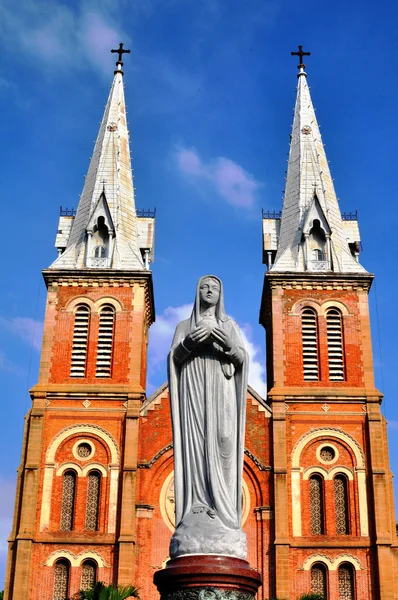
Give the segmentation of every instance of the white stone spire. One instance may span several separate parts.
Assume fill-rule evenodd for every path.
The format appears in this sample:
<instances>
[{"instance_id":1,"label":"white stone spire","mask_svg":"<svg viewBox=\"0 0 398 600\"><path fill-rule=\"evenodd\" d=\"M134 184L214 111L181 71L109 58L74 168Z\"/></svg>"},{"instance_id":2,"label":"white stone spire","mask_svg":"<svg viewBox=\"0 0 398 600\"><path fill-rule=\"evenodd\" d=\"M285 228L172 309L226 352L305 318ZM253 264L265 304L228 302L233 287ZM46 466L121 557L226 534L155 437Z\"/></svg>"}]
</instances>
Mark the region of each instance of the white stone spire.
<instances>
[{"instance_id":1,"label":"white stone spire","mask_svg":"<svg viewBox=\"0 0 398 600\"><path fill-rule=\"evenodd\" d=\"M110 268L120 270L143 270L144 266L141 254L137 226L133 180L129 146L129 134L127 126L122 65L121 58L124 51L121 44L119 55L112 85L82 193L67 243L64 251L51 266L50 269Z\"/></svg>"},{"instance_id":2,"label":"white stone spire","mask_svg":"<svg viewBox=\"0 0 398 600\"><path fill-rule=\"evenodd\" d=\"M317 121L311 99L302 57L301 47L299 47L300 60L298 79L297 95L291 139L285 190L277 251L272 271L281 272L330 271L343 273L366 272L356 259L359 249L352 244L351 230L354 225L346 227L341 215ZM359 236L353 239L359 240Z\"/></svg>"}]
</instances>

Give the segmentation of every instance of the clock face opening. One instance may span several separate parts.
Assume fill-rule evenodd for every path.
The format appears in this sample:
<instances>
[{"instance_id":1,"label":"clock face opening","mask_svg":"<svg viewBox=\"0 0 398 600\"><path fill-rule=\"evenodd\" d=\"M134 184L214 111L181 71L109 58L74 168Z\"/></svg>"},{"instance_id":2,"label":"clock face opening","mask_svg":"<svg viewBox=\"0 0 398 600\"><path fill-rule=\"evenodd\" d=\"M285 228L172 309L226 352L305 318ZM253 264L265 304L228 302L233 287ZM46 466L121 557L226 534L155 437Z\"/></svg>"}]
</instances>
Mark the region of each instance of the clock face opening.
<instances>
[{"instance_id":1,"label":"clock face opening","mask_svg":"<svg viewBox=\"0 0 398 600\"><path fill-rule=\"evenodd\" d=\"M162 487L160 495L160 508L163 519L168 528L174 533L175 527L175 507L174 484L174 471L172 471L165 480ZM250 508L250 494L246 483L243 479L242 486L242 526L243 526L248 516Z\"/></svg>"}]
</instances>

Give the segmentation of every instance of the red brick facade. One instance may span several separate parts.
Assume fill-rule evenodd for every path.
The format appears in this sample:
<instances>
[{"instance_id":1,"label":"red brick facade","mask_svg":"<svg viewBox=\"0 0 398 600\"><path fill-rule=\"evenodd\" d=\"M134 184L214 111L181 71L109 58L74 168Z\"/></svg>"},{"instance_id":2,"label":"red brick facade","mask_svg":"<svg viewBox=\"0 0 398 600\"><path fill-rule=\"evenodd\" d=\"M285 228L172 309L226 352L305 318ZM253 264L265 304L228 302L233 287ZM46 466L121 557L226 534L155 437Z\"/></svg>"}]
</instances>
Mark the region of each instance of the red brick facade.
<instances>
[{"instance_id":1,"label":"red brick facade","mask_svg":"<svg viewBox=\"0 0 398 600\"><path fill-rule=\"evenodd\" d=\"M134 583L140 587L142 598L155 600L158 596L152 581L154 572L167 560L172 518L172 491L169 484L173 468L172 439L167 385L146 401L145 390L147 332L153 316L150 274L75 277L45 272L49 291L39 383L32 390L33 405L26 422L22 462L19 472L16 509L10 547L6 586L7 598L53 599L56 561L67 561L69 573L68 590L70 597L81 588L84 561L96 564L96 578L105 582ZM294 598L311 589L313 566L324 565L328 599L340 599L339 575L342 565L351 567L355 599L396 598L397 540L384 420L380 413L381 394L374 390L367 295L371 280L368 275L357 278L276 275L267 273L260 319L267 331L268 404L249 389L247 400L247 423L244 477L244 526L248 540L248 560L264 577L260 597ZM345 375L344 381L329 382L325 311L334 306L342 312ZM95 375L99 308L105 303L115 306L111 377L99 380ZM320 381L310 382L303 380L302 310L309 305L317 312ZM69 376L76 307L83 302L90 308L86 376L80 379ZM323 533L312 533L310 478L315 475L322 477ZM86 530L89 472L100 473L97 530ZM75 474L73 525L67 530L61 528L64 476L72 470ZM339 474L346 480L347 533L337 532L334 478ZM319 452L326 446L335 455L328 463ZM79 456L78 447L82 442L91 448L86 456Z\"/></svg>"}]
</instances>

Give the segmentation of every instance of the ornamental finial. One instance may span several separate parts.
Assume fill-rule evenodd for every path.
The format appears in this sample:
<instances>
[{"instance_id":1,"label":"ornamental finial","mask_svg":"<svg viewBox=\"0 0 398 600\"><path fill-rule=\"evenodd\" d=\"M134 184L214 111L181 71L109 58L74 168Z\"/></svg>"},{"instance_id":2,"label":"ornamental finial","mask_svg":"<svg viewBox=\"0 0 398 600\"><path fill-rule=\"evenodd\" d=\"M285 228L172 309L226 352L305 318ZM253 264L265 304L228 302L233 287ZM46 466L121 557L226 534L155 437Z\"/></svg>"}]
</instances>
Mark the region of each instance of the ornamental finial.
<instances>
[{"instance_id":1,"label":"ornamental finial","mask_svg":"<svg viewBox=\"0 0 398 600\"><path fill-rule=\"evenodd\" d=\"M305 69L305 65L303 62L303 56L309 56L312 54L309 52L304 52L302 48L303 48L302 45L299 45L298 47L298 51L296 52L291 52L291 55L294 56L299 56L300 60L300 61L297 68L300 70L304 70Z\"/></svg>"},{"instance_id":2,"label":"ornamental finial","mask_svg":"<svg viewBox=\"0 0 398 600\"><path fill-rule=\"evenodd\" d=\"M118 60L116 63L117 68L114 73L115 73L119 72L123 74L123 72L121 68L123 66L122 57L124 53L128 53L132 52L128 49L124 49L123 47L124 43L120 43L118 49L113 49L112 48L111 53L117 53L118 55Z\"/></svg>"}]
</instances>

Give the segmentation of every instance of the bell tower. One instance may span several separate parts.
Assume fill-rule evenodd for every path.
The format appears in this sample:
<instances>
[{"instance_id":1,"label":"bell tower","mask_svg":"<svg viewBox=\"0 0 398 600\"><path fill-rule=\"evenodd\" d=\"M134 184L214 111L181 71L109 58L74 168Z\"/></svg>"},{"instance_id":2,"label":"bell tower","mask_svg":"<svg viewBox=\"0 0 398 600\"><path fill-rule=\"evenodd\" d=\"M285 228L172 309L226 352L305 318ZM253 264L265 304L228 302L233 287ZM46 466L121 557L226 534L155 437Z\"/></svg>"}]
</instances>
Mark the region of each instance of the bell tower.
<instances>
[{"instance_id":1,"label":"bell tower","mask_svg":"<svg viewBox=\"0 0 398 600\"><path fill-rule=\"evenodd\" d=\"M5 589L6 599L68 598L96 580L127 585L135 582L135 506L139 410L145 398L148 330L155 317L151 270L148 266L153 258L154 213L136 211L124 93L122 62L124 50L121 43L112 85L77 211L61 210L56 243L59 256L43 274L47 289L47 300L39 379L31 391L32 407L26 417L21 464L19 468L13 528L10 537Z\"/></svg>"},{"instance_id":2,"label":"bell tower","mask_svg":"<svg viewBox=\"0 0 398 600\"><path fill-rule=\"evenodd\" d=\"M303 59L302 46L295 54L299 56L297 93L282 213L263 213L263 259L267 266L259 321L266 328L268 401L273 413L272 450L274 529L275 597L296 599L299 594L311 591L322 594L326 598L393 598L395 523L391 477L387 450L386 423L380 411L382 394L375 388L372 357L368 296L373 277L359 262L360 239L356 214L341 214L310 94Z\"/></svg>"}]
</instances>

